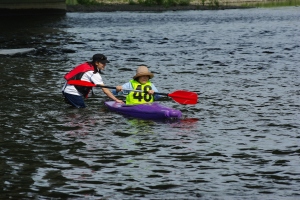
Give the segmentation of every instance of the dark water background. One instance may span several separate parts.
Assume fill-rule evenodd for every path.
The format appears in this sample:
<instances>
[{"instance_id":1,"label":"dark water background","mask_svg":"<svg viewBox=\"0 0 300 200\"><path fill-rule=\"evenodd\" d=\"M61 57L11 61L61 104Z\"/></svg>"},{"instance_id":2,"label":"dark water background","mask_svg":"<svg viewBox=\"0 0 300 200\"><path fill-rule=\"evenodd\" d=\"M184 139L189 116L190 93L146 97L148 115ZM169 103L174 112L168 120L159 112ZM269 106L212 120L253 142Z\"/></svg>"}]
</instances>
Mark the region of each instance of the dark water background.
<instances>
[{"instance_id":1,"label":"dark water background","mask_svg":"<svg viewBox=\"0 0 300 200\"><path fill-rule=\"evenodd\" d=\"M34 17L0 19L0 49L35 48L34 52L24 55L0 56L1 119L0 147L1 199L184 199L300 199L300 117L299 113L300 79L300 7L286 8L210 11L193 11L150 13L146 12L138 13L123 12L105 13L69 13L63 17L48 18ZM88 99L86 109L70 109L63 103L60 92L64 74L76 65L88 60L96 53L105 53L112 62L108 65L103 76L106 85L114 86L127 82L135 73L136 65L147 64L155 76L153 81L161 92L170 92L181 89L197 92L199 96L199 103L195 105L182 105L165 98L160 103L183 111L184 119L178 122L157 122L125 118L117 114L108 112L103 105L105 98L101 90L95 89L95 95Z\"/></svg>"}]
</instances>

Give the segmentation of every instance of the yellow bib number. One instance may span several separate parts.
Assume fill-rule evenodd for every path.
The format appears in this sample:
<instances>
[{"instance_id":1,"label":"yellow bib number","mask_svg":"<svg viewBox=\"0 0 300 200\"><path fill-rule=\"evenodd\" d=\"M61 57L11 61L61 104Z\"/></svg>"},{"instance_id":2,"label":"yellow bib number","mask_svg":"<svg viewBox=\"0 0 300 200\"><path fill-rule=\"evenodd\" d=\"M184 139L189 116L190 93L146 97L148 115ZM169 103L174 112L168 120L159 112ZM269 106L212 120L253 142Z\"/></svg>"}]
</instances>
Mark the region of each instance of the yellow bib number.
<instances>
[{"instance_id":1,"label":"yellow bib number","mask_svg":"<svg viewBox=\"0 0 300 200\"><path fill-rule=\"evenodd\" d=\"M150 103L154 101L154 99L153 95L148 94L148 91L152 89L151 84L151 82L149 81L145 84L143 85L138 82L134 80L131 80L132 88L135 90L139 90L144 92L132 91L127 95L126 100L126 104L132 105L137 104L139 104Z\"/></svg>"},{"instance_id":2,"label":"yellow bib number","mask_svg":"<svg viewBox=\"0 0 300 200\"><path fill-rule=\"evenodd\" d=\"M144 89L143 92L137 92L135 91L133 95L133 99L138 100L140 102L144 101L146 102L150 102L152 98L152 95L148 94L148 91L152 89L151 86L147 85L143 88ZM137 90L142 90L142 86L143 85L139 85L134 89Z\"/></svg>"}]
</instances>

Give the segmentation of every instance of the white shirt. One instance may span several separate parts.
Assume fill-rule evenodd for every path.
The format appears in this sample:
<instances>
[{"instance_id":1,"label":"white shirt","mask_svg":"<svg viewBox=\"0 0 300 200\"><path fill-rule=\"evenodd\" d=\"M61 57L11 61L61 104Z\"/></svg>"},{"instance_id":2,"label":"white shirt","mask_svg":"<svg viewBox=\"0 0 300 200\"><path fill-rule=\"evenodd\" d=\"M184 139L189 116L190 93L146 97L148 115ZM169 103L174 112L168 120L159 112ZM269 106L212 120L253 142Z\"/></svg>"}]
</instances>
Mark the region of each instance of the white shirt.
<instances>
[{"instance_id":1,"label":"white shirt","mask_svg":"<svg viewBox=\"0 0 300 200\"><path fill-rule=\"evenodd\" d=\"M91 82L95 84L104 84L101 76L100 73L95 73L95 75L93 71L88 71L84 73L81 79L82 81L86 81ZM70 85L66 82L63 87L62 90L63 92L74 95L82 96L82 94L73 86L75 85Z\"/></svg>"}]
</instances>

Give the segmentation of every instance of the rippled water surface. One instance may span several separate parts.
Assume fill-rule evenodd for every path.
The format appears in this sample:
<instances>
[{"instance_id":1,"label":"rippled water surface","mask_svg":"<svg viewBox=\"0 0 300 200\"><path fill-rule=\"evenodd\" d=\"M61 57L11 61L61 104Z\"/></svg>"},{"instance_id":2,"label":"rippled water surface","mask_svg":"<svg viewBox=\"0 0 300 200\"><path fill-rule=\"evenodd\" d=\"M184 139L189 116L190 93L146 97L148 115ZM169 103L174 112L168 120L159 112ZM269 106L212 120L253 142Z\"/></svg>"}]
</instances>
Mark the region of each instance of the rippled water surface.
<instances>
[{"instance_id":1,"label":"rippled water surface","mask_svg":"<svg viewBox=\"0 0 300 200\"><path fill-rule=\"evenodd\" d=\"M152 13L147 12L79 13L68 13L65 17L44 18L0 19L0 49L35 48L34 52L24 55L0 56L0 70L1 106L0 121L1 125L0 142L1 199L102 199L271 199L300 199L300 126L299 119L300 73L299 69L300 57L300 7L287 8L208 11L191 11ZM100 89L94 89L95 94L86 101L87 109L71 109L63 103L60 92L63 82L63 75L78 64L89 60L94 53L105 53L111 61L107 66L103 77L106 85L114 86L125 83L134 75L137 65L146 63L155 75L153 81L161 92L170 92L183 89L199 93L199 103L195 105L181 105L167 98L163 98L160 103L181 110L184 118L177 122L160 122L132 119L107 111L103 104L106 98Z\"/></svg>"}]
</instances>

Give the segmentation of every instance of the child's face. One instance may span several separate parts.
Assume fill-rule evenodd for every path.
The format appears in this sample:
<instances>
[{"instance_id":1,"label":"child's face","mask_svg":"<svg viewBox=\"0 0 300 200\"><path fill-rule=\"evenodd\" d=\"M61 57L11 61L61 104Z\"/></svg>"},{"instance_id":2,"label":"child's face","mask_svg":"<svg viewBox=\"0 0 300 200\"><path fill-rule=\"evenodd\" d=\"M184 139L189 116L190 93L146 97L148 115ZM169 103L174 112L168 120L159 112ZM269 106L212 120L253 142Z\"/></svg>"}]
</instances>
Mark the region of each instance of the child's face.
<instances>
[{"instance_id":1,"label":"child's face","mask_svg":"<svg viewBox=\"0 0 300 200\"><path fill-rule=\"evenodd\" d=\"M106 63L103 63L96 61L95 64L99 70L104 70L106 65Z\"/></svg>"},{"instance_id":2,"label":"child's face","mask_svg":"<svg viewBox=\"0 0 300 200\"><path fill-rule=\"evenodd\" d=\"M146 82L149 80L149 76L145 75L146 76L141 76L138 78L138 82L142 84L148 83Z\"/></svg>"}]
</instances>

